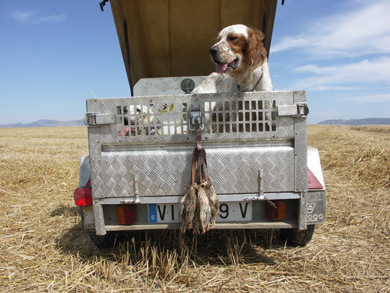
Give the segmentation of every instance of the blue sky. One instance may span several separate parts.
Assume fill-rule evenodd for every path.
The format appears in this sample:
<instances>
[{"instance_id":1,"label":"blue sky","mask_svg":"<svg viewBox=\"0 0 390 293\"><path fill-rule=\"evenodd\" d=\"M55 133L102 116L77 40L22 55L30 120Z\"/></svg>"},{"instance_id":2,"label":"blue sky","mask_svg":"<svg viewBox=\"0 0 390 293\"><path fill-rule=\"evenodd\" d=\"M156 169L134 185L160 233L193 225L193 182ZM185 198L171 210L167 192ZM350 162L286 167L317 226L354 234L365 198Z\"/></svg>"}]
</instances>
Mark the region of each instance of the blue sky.
<instances>
[{"instance_id":1,"label":"blue sky","mask_svg":"<svg viewBox=\"0 0 390 293\"><path fill-rule=\"evenodd\" d=\"M99 0L69 1L37 0L0 0L0 124L21 122L26 123L41 119L70 120L82 119L85 112L85 100L92 97L91 90L99 97L119 97L128 96L130 92L109 4L105 8L104 14L99 10ZM308 122L313 124L326 119L353 119L373 117L390 118L390 0L347 0L343 1L297 0L286 0L284 7L279 2L270 53L270 70L275 90L306 89L310 110Z\"/></svg>"}]
</instances>

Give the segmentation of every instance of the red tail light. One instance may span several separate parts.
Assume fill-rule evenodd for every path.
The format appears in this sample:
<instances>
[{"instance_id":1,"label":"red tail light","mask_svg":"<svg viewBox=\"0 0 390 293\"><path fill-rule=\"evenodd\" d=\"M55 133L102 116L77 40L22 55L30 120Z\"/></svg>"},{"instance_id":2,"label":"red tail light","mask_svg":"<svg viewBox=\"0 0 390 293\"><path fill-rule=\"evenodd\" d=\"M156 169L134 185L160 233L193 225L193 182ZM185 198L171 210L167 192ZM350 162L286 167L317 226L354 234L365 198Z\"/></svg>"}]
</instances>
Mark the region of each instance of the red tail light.
<instances>
[{"instance_id":1,"label":"red tail light","mask_svg":"<svg viewBox=\"0 0 390 293\"><path fill-rule=\"evenodd\" d=\"M81 207L88 206L92 205L92 196L91 187L87 186L86 187L82 187L78 188L74 191L74 199L77 206Z\"/></svg>"},{"instance_id":2,"label":"red tail light","mask_svg":"<svg viewBox=\"0 0 390 293\"><path fill-rule=\"evenodd\" d=\"M269 204L266 204L266 215L267 219L272 220L282 220L286 218L286 202L284 201L272 201L275 205L276 207L273 206Z\"/></svg>"}]
</instances>

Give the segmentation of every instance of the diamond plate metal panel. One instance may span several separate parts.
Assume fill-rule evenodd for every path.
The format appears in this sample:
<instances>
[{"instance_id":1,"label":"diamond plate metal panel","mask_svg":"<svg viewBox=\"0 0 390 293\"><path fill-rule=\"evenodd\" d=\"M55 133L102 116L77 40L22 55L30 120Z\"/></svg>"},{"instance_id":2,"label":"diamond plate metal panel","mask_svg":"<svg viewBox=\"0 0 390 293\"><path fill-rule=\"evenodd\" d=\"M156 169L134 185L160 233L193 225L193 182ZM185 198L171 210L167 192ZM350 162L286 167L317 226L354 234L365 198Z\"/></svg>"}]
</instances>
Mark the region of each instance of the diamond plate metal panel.
<instances>
[{"instance_id":1,"label":"diamond plate metal panel","mask_svg":"<svg viewBox=\"0 0 390 293\"><path fill-rule=\"evenodd\" d=\"M217 192L221 194L252 193L257 193L259 190L259 180L258 176L260 168L264 170L264 192L276 191L281 192L290 190L293 191L294 187L294 170L293 166L294 156L294 151L292 147L284 146L263 146L247 147L234 147L218 148L207 150L209 168L211 177L215 184Z\"/></svg>"},{"instance_id":2,"label":"diamond plate metal panel","mask_svg":"<svg viewBox=\"0 0 390 293\"><path fill-rule=\"evenodd\" d=\"M94 198L115 197L132 197L137 184L140 196L184 195L186 185L190 182L191 153L195 142L195 134L187 129L188 110L192 103L201 103L201 109L205 112L208 125L202 136L207 152L210 175L219 194L258 193L258 170L264 169L264 192L302 192L307 190L306 145L306 118L278 117L276 109L278 105L289 105L297 101L302 102L306 101L305 92L255 92L253 93L155 96L152 97L97 99L87 101L87 113L114 114L117 121L113 124L88 128L91 165L92 188Z\"/></svg>"},{"instance_id":3,"label":"diamond plate metal panel","mask_svg":"<svg viewBox=\"0 0 390 293\"><path fill-rule=\"evenodd\" d=\"M175 149L171 148L167 150L139 150L119 152L106 152L102 154L102 169L103 197L133 197L135 188L134 176L138 174L138 189L141 196L166 196L183 195L190 181L192 148ZM219 148L204 146L207 150L207 158L210 175L217 192L221 194L257 193L259 189L258 182L258 173L259 169L264 169L264 188L266 192L294 191L294 151L292 147L285 146L269 147L259 146L230 148L232 147Z\"/></svg>"},{"instance_id":4,"label":"diamond plate metal panel","mask_svg":"<svg viewBox=\"0 0 390 293\"><path fill-rule=\"evenodd\" d=\"M103 184L101 161L101 151L100 132L100 128L96 127L92 128L88 128L89 146L90 161L91 179L92 186L93 196L98 198L103 197Z\"/></svg>"},{"instance_id":5,"label":"diamond plate metal panel","mask_svg":"<svg viewBox=\"0 0 390 293\"><path fill-rule=\"evenodd\" d=\"M295 174L296 178L295 180L296 192L307 192L307 131L306 116L301 118L294 118L295 138L294 140L295 144L295 151L296 155L295 162ZM306 102L306 97L304 91L294 91L294 103L299 103Z\"/></svg>"}]
</instances>

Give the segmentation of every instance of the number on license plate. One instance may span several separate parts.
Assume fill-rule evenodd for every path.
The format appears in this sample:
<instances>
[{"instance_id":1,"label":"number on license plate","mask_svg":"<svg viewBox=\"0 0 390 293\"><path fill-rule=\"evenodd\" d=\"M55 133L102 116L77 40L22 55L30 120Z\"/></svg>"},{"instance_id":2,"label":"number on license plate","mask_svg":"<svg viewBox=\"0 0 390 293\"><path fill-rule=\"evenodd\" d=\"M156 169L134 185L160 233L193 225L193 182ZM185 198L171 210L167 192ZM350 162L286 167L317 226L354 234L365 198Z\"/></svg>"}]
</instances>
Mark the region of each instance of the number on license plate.
<instances>
[{"instance_id":1,"label":"number on license plate","mask_svg":"<svg viewBox=\"0 0 390 293\"><path fill-rule=\"evenodd\" d=\"M219 214L216 221L219 222L244 222L252 220L252 204L251 200L246 202L230 202L220 203L219 210ZM180 223L179 214L179 204L148 204L149 218L149 223Z\"/></svg>"}]
</instances>

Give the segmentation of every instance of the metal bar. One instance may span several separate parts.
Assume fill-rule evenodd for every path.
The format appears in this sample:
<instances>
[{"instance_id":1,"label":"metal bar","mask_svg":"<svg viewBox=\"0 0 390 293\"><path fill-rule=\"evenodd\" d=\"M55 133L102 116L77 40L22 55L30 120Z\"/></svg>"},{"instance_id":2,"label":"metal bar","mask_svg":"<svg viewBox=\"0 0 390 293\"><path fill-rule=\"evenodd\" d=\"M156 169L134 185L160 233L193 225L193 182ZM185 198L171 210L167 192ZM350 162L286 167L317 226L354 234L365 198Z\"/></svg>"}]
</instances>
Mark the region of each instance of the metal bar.
<instances>
[{"instance_id":1,"label":"metal bar","mask_svg":"<svg viewBox=\"0 0 390 293\"><path fill-rule=\"evenodd\" d=\"M298 221L299 219L298 227L300 230L304 230L307 229L307 192L301 196L299 208L299 216Z\"/></svg>"},{"instance_id":2,"label":"metal bar","mask_svg":"<svg viewBox=\"0 0 390 293\"><path fill-rule=\"evenodd\" d=\"M164 197L139 197L139 204L172 204L179 203L182 197L183 196L168 196ZM250 198L259 198L258 194L247 194L229 195L219 194L218 196L220 202L241 202L247 200ZM117 198L104 198L96 200L99 204L104 205L129 204L134 204L134 198L124 197L119 197ZM300 195L295 193L267 193L266 195L267 199L272 200L296 200L300 199Z\"/></svg>"},{"instance_id":3,"label":"metal bar","mask_svg":"<svg viewBox=\"0 0 390 293\"><path fill-rule=\"evenodd\" d=\"M106 230L104 220L104 215L102 205L94 202L93 207L95 223L96 234L99 235L104 235L106 234Z\"/></svg>"},{"instance_id":4,"label":"metal bar","mask_svg":"<svg viewBox=\"0 0 390 293\"><path fill-rule=\"evenodd\" d=\"M297 228L297 226L291 223L285 222L251 222L249 223L217 223L213 229L229 229L227 230L236 229L284 229ZM181 229L181 223L171 223L169 224L160 224L128 225L108 225L105 227L107 231L120 231L141 230L146 230L169 229Z\"/></svg>"},{"instance_id":5,"label":"metal bar","mask_svg":"<svg viewBox=\"0 0 390 293\"><path fill-rule=\"evenodd\" d=\"M138 187L139 181L139 179L138 174L135 174L134 177L134 182L133 180L134 188L134 194L135 200L134 198L134 203L140 203L139 190L139 185Z\"/></svg>"},{"instance_id":6,"label":"metal bar","mask_svg":"<svg viewBox=\"0 0 390 293\"><path fill-rule=\"evenodd\" d=\"M260 169L259 172L259 196L264 198L264 189L263 185L264 187L263 178L263 169Z\"/></svg>"}]
</instances>

